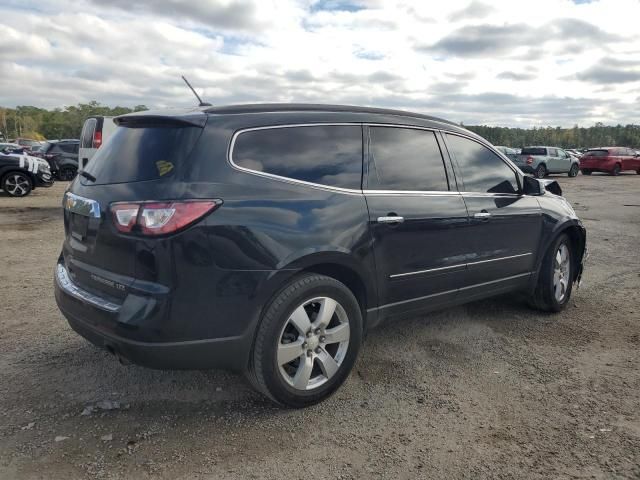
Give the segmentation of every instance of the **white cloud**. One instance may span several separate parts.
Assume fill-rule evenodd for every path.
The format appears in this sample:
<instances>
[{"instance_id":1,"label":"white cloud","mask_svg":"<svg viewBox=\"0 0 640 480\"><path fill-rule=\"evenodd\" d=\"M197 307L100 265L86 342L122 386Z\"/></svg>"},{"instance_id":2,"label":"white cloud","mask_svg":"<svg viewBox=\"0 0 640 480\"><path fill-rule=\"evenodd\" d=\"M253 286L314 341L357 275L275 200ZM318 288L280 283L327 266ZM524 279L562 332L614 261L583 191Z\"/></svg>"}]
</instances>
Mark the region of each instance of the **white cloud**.
<instances>
[{"instance_id":1,"label":"white cloud","mask_svg":"<svg viewBox=\"0 0 640 480\"><path fill-rule=\"evenodd\" d=\"M298 101L359 104L401 108L442 116L454 121L515 125L556 125L637 122L637 101L640 94L640 3L636 0L604 0L578 5L569 0L541 0L533 2L462 0L437 4L400 0L226 0L198 2L176 0L129 2L118 0L108 3L95 0L46 0L35 3L11 2L0 6L0 106L30 105L54 107L95 100L112 105L146 104L153 107L193 104L193 99L179 77L184 73L213 104L252 102Z\"/></svg>"}]
</instances>

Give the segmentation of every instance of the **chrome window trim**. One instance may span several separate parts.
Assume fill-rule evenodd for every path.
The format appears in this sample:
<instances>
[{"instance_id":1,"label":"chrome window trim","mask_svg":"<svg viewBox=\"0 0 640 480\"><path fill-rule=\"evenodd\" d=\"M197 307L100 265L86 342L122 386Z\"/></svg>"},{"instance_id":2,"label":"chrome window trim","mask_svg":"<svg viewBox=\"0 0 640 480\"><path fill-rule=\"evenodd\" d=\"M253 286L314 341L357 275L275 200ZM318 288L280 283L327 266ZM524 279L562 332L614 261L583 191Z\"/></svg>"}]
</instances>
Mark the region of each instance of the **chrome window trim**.
<instances>
[{"instance_id":1,"label":"chrome window trim","mask_svg":"<svg viewBox=\"0 0 640 480\"><path fill-rule=\"evenodd\" d=\"M520 274L480 283L456 289L449 290L428 295L400 301L383 305L378 307L367 309L367 312L371 312L395 306L431 298L470 289L501 282L523 277L525 276L529 276L535 272L526 272L521 274Z\"/></svg>"},{"instance_id":2,"label":"chrome window trim","mask_svg":"<svg viewBox=\"0 0 640 480\"><path fill-rule=\"evenodd\" d=\"M337 187L300 180L255 170L240 166L233 161L233 152L237 138L243 133L253 131L273 129L302 127L325 126L346 126L389 127L415 129L433 132L435 134L439 132L446 131L438 128L388 123L354 122L316 122L314 123L297 123L243 128L235 131L230 142L227 154L227 159L232 168L250 174L269 178L287 183L307 186L318 189L331 191L339 193L360 195L367 194L426 194L430 195L451 194L459 194L458 190L434 191L418 191L353 189Z\"/></svg>"},{"instance_id":3,"label":"chrome window trim","mask_svg":"<svg viewBox=\"0 0 640 480\"><path fill-rule=\"evenodd\" d=\"M119 311L121 307L119 304L106 300L83 289L78 286L71 280L65 267L61 264L57 264L56 271L56 280L61 289L71 296L98 308L108 312L115 313Z\"/></svg>"},{"instance_id":4,"label":"chrome window trim","mask_svg":"<svg viewBox=\"0 0 640 480\"><path fill-rule=\"evenodd\" d=\"M269 178L287 183L294 184L303 185L322 190L332 191L338 193L362 195L363 193L362 189L353 189L337 187L300 180L251 169L237 165L233 159L233 152L237 138L243 133L262 130L288 128L322 126L362 126L362 122L329 122L325 123L319 122L317 123L304 123L277 125L271 125L256 127L245 128L234 132L229 146L227 158L232 168L250 174Z\"/></svg>"},{"instance_id":5,"label":"chrome window trim","mask_svg":"<svg viewBox=\"0 0 640 480\"><path fill-rule=\"evenodd\" d=\"M390 278L398 278L415 275L426 273L441 271L465 267L465 268L471 265L475 265L518 258L533 255L532 251L527 253L525 253L502 257L491 259L465 263L448 266L416 271L396 274L390 275L389 279Z\"/></svg>"}]
</instances>

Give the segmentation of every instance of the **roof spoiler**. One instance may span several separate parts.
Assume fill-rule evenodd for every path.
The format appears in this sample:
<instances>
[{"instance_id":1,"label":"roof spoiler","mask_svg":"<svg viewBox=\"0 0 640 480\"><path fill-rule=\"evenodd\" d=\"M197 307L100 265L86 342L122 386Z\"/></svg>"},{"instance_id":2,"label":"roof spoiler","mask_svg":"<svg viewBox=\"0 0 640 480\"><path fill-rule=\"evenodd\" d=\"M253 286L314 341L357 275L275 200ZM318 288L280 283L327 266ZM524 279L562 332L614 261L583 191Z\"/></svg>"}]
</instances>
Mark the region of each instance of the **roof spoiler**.
<instances>
[{"instance_id":1,"label":"roof spoiler","mask_svg":"<svg viewBox=\"0 0 640 480\"><path fill-rule=\"evenodd\" d=\"M207 121L207 115L201 112L184 115L167 115L147 114L141 112L138 114L128 114L117 117L113 119L114 123L118 126L127 127L142 127L167 126L171 125L180 126L194 126L203 128Z\"/></svg>"}]
</instances>

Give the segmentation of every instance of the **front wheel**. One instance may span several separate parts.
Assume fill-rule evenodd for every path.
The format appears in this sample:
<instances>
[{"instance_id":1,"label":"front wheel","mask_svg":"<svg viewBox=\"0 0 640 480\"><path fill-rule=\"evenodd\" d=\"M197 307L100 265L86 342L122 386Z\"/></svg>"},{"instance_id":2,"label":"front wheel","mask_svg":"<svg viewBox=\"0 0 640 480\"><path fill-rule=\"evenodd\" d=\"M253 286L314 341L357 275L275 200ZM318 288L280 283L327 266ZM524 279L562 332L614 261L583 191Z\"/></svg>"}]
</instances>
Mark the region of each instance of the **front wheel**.
<instances>
[{"instance_id":1,"label":"front wheel","mask_svg":"<svg viewBox=\"0 0 640 480\"><path fill-rule=\"evenodd\" d=\"M573 164L570 169L568 173L568 176L571 177L575 177L577 176L579 171L579 167L577 164Z\"/></svg>"},{"instance_id":2,"label":"front wheel","mask_svg":"<svg viewBox=\"0 0 640 480\"><path fill-rule=\"evenodd\" d=\"M581 171L583 175L591 175L592 173L593 172L589 169L582 169Z\"/></svg>"},{"instance_id":3,"label":"front wheel","mask_svg":"<svg viewBox=\"0 0 640 480\"><path fill-rule=\"evenodd\" d=\"M23 197L28 195L33 190L33 184L31 178L23 172L10 172L2 179L2 189L9 195L13 197Z\"/></svg>"},{"instance_id":4,"label":"front wheel","mask_svg":"<svg viewBox=\"0 0 640 480\"><path fill-rule=\"evenodd\" d=\"M611 173L614 176L616 176L620 174L621 170L621 168L619 164L616 164L614 167L614 168Z\"/></svg>"},{"instance_id":5,"label":"front wheel","mask_svg":"<svg viewBox=\"0 0 640 480\"><path fill-rule=\"evenodd\" d=\"M543 179L547 174L547 170L545 166L545 165L542 164L538 166L535 171L535 177L539 179Z\"/></svg>"},{"instance_id":6,"label":"front wheel","mask_svg":"<svg viewBox=\"0 0 640 480\"><path fill-rule=\"evenodd\" d=\"M561 234L553 243L545 255L538 274L538 281L534 292L529 302L533 307L543 311L552 312L557 312L563 309L567 304L571 295L573 283L573 259L572 244L569 237L565 234Z\"/></svg>"},{"instance_id":7,"label":"front wheel","mask_svg":"<svg viewBox=\"0 0 640 480\"><path fill-rule=\"evenodd\" d=\"M342 283L330 277L317 274L306 274L295 278L276 295L264 314L257 331L249 372L251 382L264 394L281 405L296 408L306 407L324 400L337 390L347 378L357 358L362 336L362 314L358 302L351 291Z\"/></svg>"}]
</instances>

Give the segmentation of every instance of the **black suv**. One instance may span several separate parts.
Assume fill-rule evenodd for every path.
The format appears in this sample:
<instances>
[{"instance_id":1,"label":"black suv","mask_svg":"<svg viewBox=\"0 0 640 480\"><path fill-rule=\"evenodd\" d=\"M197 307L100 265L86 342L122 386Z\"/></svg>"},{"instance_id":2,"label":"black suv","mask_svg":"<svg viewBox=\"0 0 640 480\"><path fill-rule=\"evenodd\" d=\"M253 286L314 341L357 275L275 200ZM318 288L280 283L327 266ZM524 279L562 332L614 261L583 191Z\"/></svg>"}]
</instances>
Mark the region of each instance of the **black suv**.
<instances>
[{"instance_id":1,"label":"black suv","mask_svg":"<svg viewBox=\"0 0 640 480\"><path fill-rule=\"evenodd\" d=\"M74 330L121 359L156 368L199 368L220 367L247 373L254 386L278 403L297 408L325 399L343 383L354 364L365 332L386 319L407 316L508 292L525 291L536 308L557 312L567 304L574 283L580 278L585 250L585 230L567 200L545 190L544 183L526 176L484 139L450 122L418 114L390 110L341 106L284 104L212 107L181 111L133 113L116 118L118 129L71 185L64 199L65 242L55 272L55 299Z\"/></svg>"},{"instance_id":2,"label":"black suv","mask_svg":"<svg viewBox=\"0 0 640 480\"><path fill-rule=\"evenodd\" d=\"M21 153L17 153L8 149L0 151L0 189L10 196L17 197L22 197L30 194L33 189L37 187L49 187L53 185L53 179L48 163L38 158Z\"/></svg>"},{"instance_id":3,"label":"black suv","mask_svg":"<svg viewBox=\"0 0 640 480\"><path fill-rule=\"evenodd\" d=\"M45 143L41 150L37 153L39 157L45 159L50 165L52 172L57 179L68 181L73 179L77 175L78 164L79 140L75 139L65 139L61 140L51 140Z\"/></svg>"}]
</instances>

